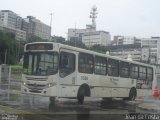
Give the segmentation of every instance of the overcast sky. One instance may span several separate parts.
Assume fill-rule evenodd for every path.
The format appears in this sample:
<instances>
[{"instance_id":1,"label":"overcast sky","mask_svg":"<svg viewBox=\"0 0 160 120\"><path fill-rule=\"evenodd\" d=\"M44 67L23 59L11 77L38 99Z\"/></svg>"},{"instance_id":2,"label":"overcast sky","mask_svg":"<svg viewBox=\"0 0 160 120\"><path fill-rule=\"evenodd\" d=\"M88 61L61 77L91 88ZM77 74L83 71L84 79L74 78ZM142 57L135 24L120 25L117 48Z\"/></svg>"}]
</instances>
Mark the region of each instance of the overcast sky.
<instances>
[{"instance_id":1,"label":"overcast sky","mask_svg":"<svg viewBox=\"0 0 160 120\"><path fill-rule=\"evenodd\" d=\"M0 10L10 10L18 14L23 17L30 15L35 17L40 20L44 23L50 25L50 17L51 19L50 13L53 13L52 26L52 35L56 35L66 37L67 32L68 28L75 28L75 24L77 28L85 28L87 24L91 24L91 19L89 18L89 14L92 6L95 5L97 6L98 13L96 21L97 26L97 30L102 30L110 32L111 36L118 35L130 36L145 37L156 36L160 36L160 0L0 0Z\"/></svg>"}]
</instances>

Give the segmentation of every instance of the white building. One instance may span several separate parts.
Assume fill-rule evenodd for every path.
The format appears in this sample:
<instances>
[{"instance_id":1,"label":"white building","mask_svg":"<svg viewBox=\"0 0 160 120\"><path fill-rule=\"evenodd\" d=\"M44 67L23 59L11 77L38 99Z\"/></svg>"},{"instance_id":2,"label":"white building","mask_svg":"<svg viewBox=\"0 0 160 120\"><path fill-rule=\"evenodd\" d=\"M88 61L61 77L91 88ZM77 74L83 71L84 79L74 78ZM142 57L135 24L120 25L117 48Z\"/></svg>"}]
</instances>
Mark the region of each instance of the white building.
<instances>
[{"instance_id":1,"label":"white building","mask_svg":"<svg viewBox=\"0 0 160 120\"><path fill-rule=\"evenodd\" d=\"M87 30L85 29L75 29L77 28L73 29L75 28L71 28L69 29L68 30L68 39L69 41L76 38L78 40L82 41L82 34L86 33Z\"/></svg>"},{"instance_id":2,"label":"white building","mask_svg":"<svg viewBox=\"0 0 160 120\"><path fill-rule=\"evenodd\" d=\"M30 22L29 23L27 34L29 36L37 36L43 39L49 40L51 36L51 27L43 23L39 20L32 16L26 16L28 17L24 20L26 21Z\"/></svg>"},{"instance_id":3,"label":"white building","mask_svg":"<svg viewBox=\"0 0 160 120\"><path fill-rule=\"evenodd\" d=\"M115 45L107 46L108 50L110 51L110 55L113 56L119 57L125 59L129 58L127 57L130 56L133 61L141 61L141 44L128 44L126 45Z\"/></svg>"},{"instance_id":4,"label":"white building","mask_svg":"<svg viewBox=\"0 0 160 120\"><path fill-rule=\"evenodd\" d=\"M18 40L20 40L25 41L26 39L26 32L22 30L21 31L22 22L22 18L20 16L13 12L9 10L1 10L0 13L0 29L7 32L11 32L15 34L15 38Z\"/></svg>"},{"instance_id":5,"label":"white building","mask_svg":"<svg viewBox=\"0 0 160 120\"><path fill-rule=\"evenodd\" d=\"M156 64L154 63L159 64L160 64L160 37L152 37L150 38L146 38L142 39L141 43L142 49L142 56L147 56L147 58L144 59L144 57L142 57L142 61L148 61L151 63ZM144 49L146 50L143 50ZM148 60L147 59L148 57Z\"/></svg>"},{"instance_id":6,"label":"white building","mask_svg":"<svg viewBox=\"0 0 160 120\"><path fill-rule=\"evenodd\" d=\"M11 28L21 29L22 22L22 18L20 16L13 12L9 10L1 10L0 13L0 22L1 26L2 26L6 27Z\"/></svg>"},{"instance_id":7,"label":"white building","mask_svg":"<svg viewBox=\"0 0 160 120\"><path fill-rule=\"evenodd\" d=\"M123 36L117 35L119 36L114 36L114 39L113 44L116 45L123 45L132 44L139 43L138 39L135 38L137 37L127 36Z\"/></svg>"},{"instance_id":8,"label":"white building","mask_svg":"<svg viewBox=\"0 0 160 120\"><path fill-rule=\"evenodd\" d=\"M127 36L123 38L123 44L134 44L135 40L135 37L133 37Z\"/></svg>"},{"instance_id":9,"label":"white building","mask_svg":"<svg viewBox=\"0 0 160 120\"><path fill-rule=\"evenodd\" d=\"M86 46L90 47L97 44L105 46L109 45L111 42L111 37L109 32L103 31L96 31L95 29L91 29L87 24L86 28L87 27L86 29L68 29L68 38L69 42L71 40L78 40L83 42Z\"/></svg>"},{"instance_id":10,"label":"white building","mask_svg":"<svg viewBox=\"0 0 160 120\"><path fill-rule=\"evenodd\" d=\"M96 31L94 32L87 32L82 35L82 41L86 46L90 47L94 45L101 45L106 46L110 44L111 42L111 37L109 33L110 32L100 31Z\"/></svg>"}]
</instances>

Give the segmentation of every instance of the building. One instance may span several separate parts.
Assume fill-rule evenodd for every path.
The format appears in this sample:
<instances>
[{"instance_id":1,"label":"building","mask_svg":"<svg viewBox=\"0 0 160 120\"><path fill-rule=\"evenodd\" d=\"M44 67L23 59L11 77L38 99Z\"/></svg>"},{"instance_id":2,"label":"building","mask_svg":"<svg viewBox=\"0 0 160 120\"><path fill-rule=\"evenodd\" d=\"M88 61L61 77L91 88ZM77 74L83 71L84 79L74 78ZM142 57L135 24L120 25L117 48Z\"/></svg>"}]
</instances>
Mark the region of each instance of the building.
<instances>
[{"instance_id":1,"label":"building","mask_svg":"<svg viewBox=\"0 0 160 120\"><path fill-rule=\"evenodd\" d=\"M124 45L113 45L107 46L107 48L109 52L110 55L113 56L119 57L125 59L126 59L130 56L133 61L141 61L141 44L128 44Z\"/></svg>"},{"instance_id":2,"label":"building","mask_svg":"<svg viewBox=\"0 0 160 120\"><path fill-rule=\"evenodd\" d=\"M101 45L106 46L110 44L111 42L111 37L109 33L110 32L102 31L96 31L92 32L87 32L83 34L82 35L82 42L88 47L90 47L94 45Z\"/></svg>"},{"instance_id":3,"label":"building","mask_svg":"<svg viewBox=\"0 0 160 120\"><path fill-rule=\"evenodd\" d=\"M97 18L97 7L95 6L93 6L90 12L90 17L92 20L92 24L88 24L86 25L86 29L78 29L74 28L68 29L68 40L70 41L74 40L72 41L81 41L88 47L90 47L94 45L101 45L106 46L110 44L111 42L111 37L109 32L103 31L97 31L96 28L96 23L95 19Z\"/></svg>"},{"instance_id":4,"label":"building","mask_svg":"<svg viewBox=\"0 0 160 120\"><path fill-rule=\"evenodd\" d=\"M156 64L160 64L160 37L153 37L149 38L143 38L141 42L142 42L141 44L142 50L142 54L143 58L142 56L142 61L146 62L148 61L149 63Z\"/></svg>"},{"instance_id":5,"label":"building","mask_svg":"<svg viewBox=\"0 0 160 120\"><path fill-rule=\"evenodd\" d=\"M82 41L82 36L85 32L86 34L86 29L75 29L77 28L73 29L75 28L72 28L68 29L68 38L67 38L69 41L77 39L76 40Z\"/></svg>"},{"instance_id":6,"label":"building","mask_svg":"<svg viewBox=\"0 0 160 120\"><path fill-rule=\"evenodd\" d=\"M26 32L22 30L13 28L5 27L0 25L0 30L7 32L9 32L15 34L15 39L19 41L26 41Z\"/></svg>"},{"instance_id":7,"label":"building","mask_svg":"<svg viewBox=\"0 0 160 120\"><path fill-rule=\"evenodd\" d=\"M26 20L25 18L23 24L24 25L23 29L26 30L24 29L28 29L27 32L27 37L33 36L37 36L43 39L48 40L50 39L51 35L51 27L43 23L39 20L32 16L27 16ZM27 27L27 23L28 21L28 25Z\"/></svg>"},{"instance_id":8,"label":"building","mask_svg":"<svg viewBox=\"0 0 160 120\"><path fill-rule=\"evenodd\" d=\"M0 29L6 32L11 32L15 34L15 39L25 41L26 39L26 31L21 30L22 22L22 18L20 16L13 12L9 10L1 10L0 13Z\"/></svg>"},{"instance_id":9,"label":"building","mask_svg":"<svg viewBox=\"0 0 160 120\"><path fill-rule=\"evenodd\" d=\"M136 39L136 37L128 36L123 36L117 35L119 36L114 36L113 43L115 45L122 45L131 44L140 43L140 39Z\"/></svg>"},{"instance_id":10,"label":"building","mask_svg":"<svg viewBox=\"0 0 160 120\"><path fill-rule=\"evenodd\" d=\"M136 38L134 42L134 44L129 44L117 45L107 46L109 51L110 51L110 55L119 57L124 58L128 58L126 57L130 54L132 58L132 60L138 61L146 63L155 64L160 64L160 37L153 37L149 38L144 38L138 39ZM114 42L115 45L116 41L115 43L116 39Z\"/></svg>"},{"instance_id":11,"label":"building","mask_svg":"<svg viewBox=\"0 0 160 120\"><path fill-rule=\"evenodd\" d=\"M1 26L7 27L10 28L21 29L22 22L22 18L20 16L13 12L9 10L1 10L0 13L0 19L1 23L0 21Z\"/></svg>"},{"instance_id":12,"label":"building","mask_svg":"<svg viewBox=\"0 0 160 120\"><path fill-rule=\"evenodd\" d=\"M117 35L119 36L114 36L113 41L113 43L111 44L116 45L123 45L123 38L125 37L121 36Z\"/></svg>"}]
</instances>

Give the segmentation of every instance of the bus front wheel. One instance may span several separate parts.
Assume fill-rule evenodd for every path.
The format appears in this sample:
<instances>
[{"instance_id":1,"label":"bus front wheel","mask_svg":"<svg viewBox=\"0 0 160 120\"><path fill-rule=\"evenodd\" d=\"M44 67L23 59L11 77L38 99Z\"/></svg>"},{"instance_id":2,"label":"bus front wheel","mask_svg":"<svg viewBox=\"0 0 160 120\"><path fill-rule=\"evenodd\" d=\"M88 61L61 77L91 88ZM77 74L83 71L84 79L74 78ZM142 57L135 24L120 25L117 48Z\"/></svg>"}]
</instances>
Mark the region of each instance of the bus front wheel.
<instances>
[{"instance_id":1,"label":"bus front wheel","mask_svg":"<svg viewBox=\"0 0 160 120\"><path fill-rule=\"evenodd\" d=\"M80 89L78 93L77 100L78 98L78 103L81 104L83 104L84 100L85 93L85 89Z\"/></svg>"},{"instance_id":2,"label":"bus front wheel","mask_svg":"<svg viewBox=\"0 0 160 120\"><path fill-rule=\"evenodd\" d=\"M79 104L83 104L84 100L85 95L86 96L90 96L91 92L90 94L90 89L88 85L87 84L83 84L79 89L78 91L77 98Z\"/></svg>"}]
</instances>

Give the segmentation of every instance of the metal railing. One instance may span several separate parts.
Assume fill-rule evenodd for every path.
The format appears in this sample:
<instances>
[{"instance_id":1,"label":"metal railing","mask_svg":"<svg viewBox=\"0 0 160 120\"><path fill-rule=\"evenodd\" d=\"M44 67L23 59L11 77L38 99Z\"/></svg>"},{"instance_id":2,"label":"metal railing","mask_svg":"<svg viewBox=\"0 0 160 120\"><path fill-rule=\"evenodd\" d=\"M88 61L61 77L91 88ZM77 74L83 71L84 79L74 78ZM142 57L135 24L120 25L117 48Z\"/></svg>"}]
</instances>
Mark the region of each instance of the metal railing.
<instances>
[{"instance_id":1,"label":"metal railing","mask_svg":"<svg viewBox=\"0 0 160 120\"><path fill-rule=\"evenodd\" d=\"M8 75L4 78L0 80L0 102L16 102L20 100L21 98L20 99L21 95L21 82L22 68L20 67L16 67L8 66L8 71L5 71L9 73L4 73Z\"/></svg>"}]
</instances>

